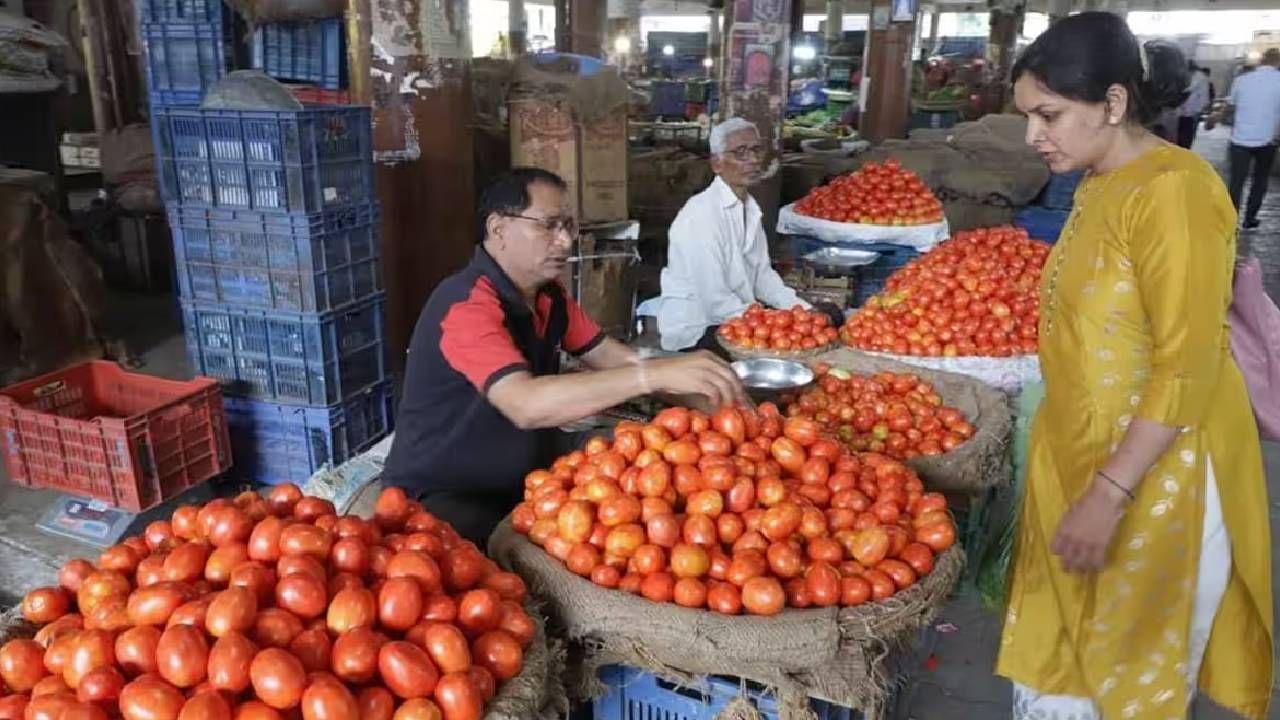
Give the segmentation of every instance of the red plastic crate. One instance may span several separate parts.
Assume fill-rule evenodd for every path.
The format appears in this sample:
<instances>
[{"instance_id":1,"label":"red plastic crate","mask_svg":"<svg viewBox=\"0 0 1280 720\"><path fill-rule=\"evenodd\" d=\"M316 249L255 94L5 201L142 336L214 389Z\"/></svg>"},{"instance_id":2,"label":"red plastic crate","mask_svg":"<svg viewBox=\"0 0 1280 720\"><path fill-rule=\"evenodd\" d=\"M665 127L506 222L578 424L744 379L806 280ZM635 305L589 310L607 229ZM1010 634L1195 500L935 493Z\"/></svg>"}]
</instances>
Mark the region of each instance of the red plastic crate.
<instances>
[{"instance_id":1,"label":"red plastic crate","mask_svg":"<svg viewBox=\"0 0 1280 720\"><path fill-rule=\"evenodd\" d=\"M187 382L166 380L126 371L113 362L87 362L0 390L0 450L12 481L23 486L53 489L98 500L131 512L139 512L227 471L232 461L221 391L216 380L201 377Z\"/></svg>"},{"instance_id":2,"label":"red plastic crate","mask_svg":"<svg viewBox=\"0 0 1280 720\"><path fill-rule=\"evenodd\" d=\"M350 104L350 92L345 90L326 89L308 85L292 85L286 84L285 86L300 103L307 104L328 104L345 105Z\"/></svg>"}]
</instances>

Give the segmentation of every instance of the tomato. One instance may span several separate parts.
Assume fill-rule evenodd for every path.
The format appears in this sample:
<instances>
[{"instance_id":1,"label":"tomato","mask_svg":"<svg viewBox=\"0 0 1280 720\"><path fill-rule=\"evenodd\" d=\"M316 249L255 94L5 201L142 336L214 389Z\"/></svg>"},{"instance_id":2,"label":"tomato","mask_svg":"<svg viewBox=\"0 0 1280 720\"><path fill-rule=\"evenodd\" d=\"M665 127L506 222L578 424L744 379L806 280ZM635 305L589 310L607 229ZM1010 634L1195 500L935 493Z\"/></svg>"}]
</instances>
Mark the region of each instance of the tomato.
<instances>
[{"instance_id":1,"label":"tomato","mask_svg":"<svg viewBox=\"0 0 1280 720\"><path fill-rule=\"evenodd\" d=\"M252 531L255 524L245 511L233 505L221 507L214 511L210 525L206 535L211 544L217 547L246 542Z\"/></svg>"},{"instance_id":2,"label":"tomato","mask_svg":"<svg viewBox=\"0 0 1280 720\"><path fill-rule=\"evenodd\" d=\"M884 528L876 526L860 531L854 539L849 551L855 560L867 566L874 566L886 557L890 548L890 538Z\"/></svg>"},{"instance_id":3,"label":"tomato","mask_svg":"<svg viewBox=\"0 0 1280 720\"><path fill-rule=\"evenodd\" d=\"M336 635L358 627L372 627L378 619L379 612L378 601L370 590L362 588L340 590L329 605L326 620L328 629ZM413 579L407 582L414 583Z\"/></svg>"},{"instance_id":4,"label":"tomato","mask_svg":"<svg viewBox=\"0 0 1280 720\"><path fill-rule=\"evenodd\" d=\"M474 546L467 546L455 549L444 556L440 567L443 584L450 592L457 593L474 588L482 579L489 562ZM424 586L424 593L433 591Z\"/></svg>"},{"instance_id":5,"label":"tomato","mask_svg":"<svg viewBox=\"0 0 1280 720\"><path fill-rule=\"evenodd\" d=\"M682 530L682 539L687 543L710 547L718 545L719 541L718 529L715 521L704 515L691 515L686 518Z\"/></svg>"},{"instance_id":6,"label":"tomato","mask_svg":"<svg viewBox=\"0 0 1280 720\"><path fill-rule=\"evenodd\" d=\"M211 636L219 638L232 633L243 633L253 628L257 614L258 596L248 588L234 587L220 592L212 599L206 614L206 629Z\"/></svg>"},{"instance_id":7,"label":"tomato","mask_svg":"<svg viewBox=\"0 0 1280 720\"><path fill-rule=\"evenodd\" d=\"M311 619L323 615L328 605L327 589L322 581L310 575L295 573L281 578L278 582L275 594L277 606L294 614L303 619Z\"/></svg>"},{"instance_id":8,"label":"tomato","mask_svg":"<svg viewBox=\"0 0 1280 720\"><path fill-rule=\"evenodd\" d=\"M717 582L709 586L707 596L707 607L713 611L728 615L735 615L741 612L742 606L741 595L737 586L726 582Z\"/></svg>"},{"instance_id":9,"label":"tomato","mask_svg":"<svg viewBox=\"0 0 1280 720\"><path fill-rule=\"evenodd\" d=\"M680 606L691 608L700 608L705 607L707 600L707 587L701 580L691 577L684 577L676 581L673 590L673 601Z\"/></svg>"},{"instance_id":10,"label":"tomato","mask_svg":"<svg viewBox=\"0 0 1280 720\"><path fill-rule=\"evenodd\" d=\"M574 545L565 561L566 566L571 572L584 577L589 577L593 570L601 563L601 555L597 548L587 543L579 543Z\"/></svg>"},{"instance_id":11,"label":"tomato","mask_svg":"<svg viewBox=\"0 0 1280 720\"><path fill-rule=\"evenodd\" d=\"M735 552L727 572L726 579L733 584L741 587L751 579L764 576L768 569L768 563L765 554L758 550L742 550Z\"/></svg>"},{"instance_id":12,"label":"tomato","mask_svg":"<svg viewBox=\"0 0 1280 720\"><path fill-rule=\"evenodd\" d=\"M523 650L520 642L513 636L502 630L494 630L482 634L472 642L472 656L474 663L488 670L499 683L515 677L521 670L523 663Z\"/></svg>"},{"instance_id":13,"label":"tomato","mask_svg":"<svg viewBox=\"0 0 1280 720\"><path fill-rule=\"evenodd\" d=\"M286 524L285 520L273 516L265 518L254 527L247 542L249 557L260 562L276 562L280 557L280 539Z\"/></svg>"},{"instance_id":14,"label":"tomato","mask_svg":"<svg viewBox=\"0 0 1280 720\"><path fill-rule=\"evenodd\" d=\"M402 577L388 579L381 588L378 599L378 619L384 627L393 630L404 631L416 624L422 614L423 600L421 585L413 578Z\"/></svg>"},{"instance_id":15,"label":"tomato","mask_svg":"<svg viewBox=\"0 0 1280 720\"><path fill-rule=\"evenodd\" d=\"M411 512L409 501L406 493L402 488L391 486L386 486L377 499L374 509L374 520L382 529L393 532L402 529Z\"/></svg>"},{"instance_id":16,"label":"tomato","mask_svg":"<svg viewBox=\"0 0 1280 720\"><path fill-rule=\"evenodd\" d=\"M304 691L300 701L303 720L351 720L359 717L360 707L355 698L343 683L331 677L320 677L314 678Z\"/></svg>"},{"instance_id":17,"label":"tomato","mask_svg":"<svg viewBox=\"0 0 1280 720\"><path fill-rule=\"evenodd\" d=\"M331 651L331 669L338 678L351 683L365 683L373 678L378 668L378 657L383 643L379 635L368 628L360 627L349 631L338 636L333 643Z\"/></svg>"},{"instance_id":18,"label":"tomato","mask_svg":"<svg viewBox=\"0 0 1280 720\"><path fill-rule=\"evenodd\" d=\"M77 558L66 562L58 571L58 583L60 587L71 593L77 593L85 579L97 569L87 560Z\"/></svg>"},{"instance_id":19,"label":"tomato","mask_svg":"<svg viewBox=\"0 0 1280 720\"><path fill-rule=\"evenodd\" d=\"M80 680L77 692L77 697L80 702L113 701L117 699L125 684L125 679L122 673L114 666L103 666L94 669L85 674Z\"/></svg>"},{"instance_id":20,"label":"tomato","mask_svg":"<svg viewBox=\"0 0 1280 720\"><path fill-rule=\"evenodd\" d=\"M933 552L928 546L921 543L913 542L904 547L897 557L910 566L918 576L923 576L932 571L934 564L934 557Z\"/></svg>"},{"instance_id":21,"label":"tomato","mask_svg":"<svg viewBox=\"0 0 1280 720\"><path fill-rule=\"evenodd\" d=\"M162 633L157 627L141 626L125 630L115 639L114 650L115 660L123 671L131 678L146 674L158 672L156 652Z\"/></svg>"},{"instance_id":22,"label":"tomato","mask_svg":"<svg viewBox=\"0 0 1280 720\"><path fill-rule=\"evenodd\" d=\"M777 577L787 579L799 576L802 571L803 559L799 550L795 545L789 542L774 542L769 546L766 555L770 571Z\"/></svg>"},{"instance_id":23,"label":"tomato","mask_svg":"<svg viewBox=\"0 0 1280 720\"><path fill-rule=\"evenodd\" d=\"M255 621L252 638L260 647L271 647L286 648L298 634L303 631L302 621L292 613L282 609L274 608L264 608L258 615Z\"/></svg>"},{"instance_id":24,"label":"tomato","mask_svg":"<svg viewBox=\"0 0 1280 720\"><path fill-rule=\"evenodd\" d=\"M359 720L391 720L395 711L395 700L393 695L385 688L374 686L362 689L356 699L357 703Z\"/></svg>"},{"instance_id":25,"label":"tomato","mask_svg":"<svg viewBox=\"0 0 1280 720\"><path fill-rule=\"evenodd\" d=\"M891 578L898 590L904 589L915 583L917 578L915 571L908 565L904 562L894 559L885 559L875 566L877 569L883 572Z\"/></svg>"},{"instance_id":26,"label":"tomato","mask_svg":"<svg viewBox=\"0 0 1280 720\"><path fill-rule=\"evenodd\" d=\"M43 587L30 591L24 596L21 607L24 618L30 622L42 625L52 622L66 614L70 608L71 597L67 590L60 587Z\"/></svg>"},{"instance_id":27,"label":"tomato","mask_svg":"<svg viewBox=\"0 0 1280 720\"><path fill-rule=\"evenodd\" d=\"M840 575L833 566L826 562L820 561L813 563L805 573L804 577L806 588L814 605L821 607L830 607L836 605L840 599Z\"/></svg>"},{"instance_id":28,"label":"tomato","mask_svg":"<svg viewBox=\"0 0 1280 720\"><path fill-rule=\"evenodd\" d=\"M156 659L159 676L181 689L193 687L203 681L207 674L209 648L203 632L196 628L186 625L177 625L166 629L161 635L156 648Z\"/></svg>"},{"instance_id":29,"label":"tomato","mask_svg":"<svg viewBox=\"0 0 1280 720\"><path fill-rule=\"evenodd\" d=\"M315 523L319 518L329 515L335 515L335 509L331 501L311 496L303 496L294 507L293 517L305 523Z\"/></svg>"},{"instance_id":30,"label":"tomato","mask_svg":"<svg viewBox=\"0 0 1280 720\"><path fill-rule=\"evenodd\" d=\"M280 551L282 555L302 555L312 557L322 562L328 561L333 543L332 534L315 526L302 523L295 523L285 527L281 532L279 540Z\"/></svg>"},{"instance_id":31,"label":"tomato","mask_svg":"<svg viewBox=\"0 0 1280 720\"><path fill-rule=\"evenodd\" d=\"M892 596L897 589L891 577L882 571L877 569L872 568L865 571L862 575L870 585L872 593L872 598L877 601L885 599Z\"/></svg>"},{"instance_id":32,"label":"tomato","mask_svg":"<svg viewBox=\"0 0 1280 720\"><path fill-rule=\"evenodd\" d=\"M639 590L640 594L651 601L660 603L672 601L674 593L675 579L670 573L659 571L643 576Z\"/></svg>"},{"instance_id":33,"label":"tomato","mask_svg":"<svg viewBox=\"0 0 1280 720\"><path fill-rule=\"evenodd\" d=\"M191 626L203 630L205 627L208 608L212 601L208 599L202 599L186 603L175 609L166 624L166 628L180 625Z\"/></svg>"},{"instance_id":34,"label":"tomato","mask_svg":"<svg viewBox=\"0 0 1280 720\"><path fill-rule=\"evenodd\" d=\"M325 627L311 627L296 636L290 644L289 651L298 658L307 672L317 672L330 670L331 661L331 642Z\"/></svg>"},{"instance_id":35,"label":"tomato","mask_svg":"<svg viewBox=\"0 0 1280 720\"><path fill-rule=\"evenodd\" d=\"M748 613L756 615L774 615L781 611L785 604L785 594L782 587L776 579L769 577L753 577L745 582L742 586L742 604Z\"/></svg>"},{"instance_id":36,"label":"tomato","mask_svg":"<svg viewBox=\"0 0 1280 720\"><path fill-rule=\"evenodd\" d=\"M444 720L444 716L440 707L430 699L424 698L415 698L405 702L395 711L394 720Z\"/></svg>"},{"instance_id":37,"label":"tomato","mask_svg":"<svg viewBox=\"0 0 1280 720\"><path fill-rule=\"evenodd\" d=\"M256 646L245 636L234 631L218 639L209 652L207 667L208 681L213 688L238 694L247 689L250 683L249 670L250 665L257 652Z\"/></svg>"},{"instance_id":38,"label":"tomato","mask_svg":"<svg viewBox=\"0 0 1280 720\"><path fill-rule=\"evenodd\" d=\"M203 577L206 564L211 552L211 547L203 541L194 541L185 543L173 549L165 558L163 567L165 579L170 581L181 582L194 582Z\"/></svg>"},{"instance_id":39,"label":"tomato","mask_svg":"<svg viewBox=\"0 0 1280 720\"><path fill-rule=\"evenodd\" d=\"M267 648L257 653L250 664L249 673L254 692L258 698L268 705L279 710L286 710L297 705L300 701L306 684L306 673L301 661L295 656L287 651L277 648Z\"/></svg>"},{"instance_id":40,"label":"tomato","mask_svg":"<svg viewBox=\"0 0 1280 720\"><path fill-rule=\"evenodd\" d=\"M458 613L457 622L465 631L478 634L496 628L500 619L501 597L495 592L488 589L482 588L466 592L458 602Z\"/></svg>"},{"instance_id":41,"label":"tomato","mask_svg":"<svg viewBox=\"0 0 1280 720\"><path fill-rule=\"evenodd\" d=\"M119 707L125 720L176 720L185 702L185 698L177 688L155 675L145 675L127 684L120 692Z\"/></svg>"},{"instance_id":42,"label":"tomato","mask_svg":"<svg viewBox=\"0 0 1280 720\"><path fill-rule=\"evenodd\" d=\"M423 552L412 550L404 550L395 554L387 564L386 573L386 578L410 578L417 581L423 594L427 595L435 593L441 589L443 581L442 569L433 558Z\"/></svg>"},{"instance_id":43,"label":"tomato","mask_svg":"<svg viewBox=\"0 0 1280 720\"><path fill-rule=\"evenodd\" d=\"M951 547L955 541L955 526L947 519L946 521L936 522L916 528L915 540L927 546L935 552L941 552Z\"/></svg>"},{"instance_id":44,"label":"tomato","mask_svg":"<svg viewBox=\"0 0 1280 720\"><path fill-rule=\"evenodd\" d=\"M28 696L23 694L17 694L0 698L0 720L23 720L29 701Z\"/></svg>"},{"instance_id":45,"label":"tomato","mask_svg":"<svg viewBox=\"0 0 1280 720\"><path fill-rule=\"evenodd\" d=\"M425 650L403 640L384 644L379 652L378 663L380 675L387 688L396 695L404 699L417 698L430 696L439 678L439 672Z\"/></svg>"},{"instance_id":46,"label":"tomato","mask_svg":"<svg viewBox=\"0 0 1280 720\"><path fill-rule=\"evenodd\" d=\"M598 565L593 568L589 577L592 582L602 587L609 588L617 588L621 578L621 573L617 568L606 565Z\"/></svg>"},{"instance_id":47,"label":"tomato","mask_svg":"<svg viewBox=\"0 0 1280 720\"><path fill-rule=\"evenodd\" d=\"M569 501L562 506L557 516L558 533L561 537L573 543L579 543L586 542L590 535L595 517L594 508L590 503L583 501Z\"/></svg>"},{"instance_id":48,"label":"tomato","mask_svg":"<svg viewBox=\"0 0 1280 720\"><path fill-rule=\"evenodd\" d=\"M851 607L865 603L871 598L872 588L869 582L862 577L854 576L843 576L840 581L840 606Z\"/></svg>"},{"instance_id":49,"label":"tomato","mask_svg":"<svg viewBox=\"0 0 1280 720\"><path fill-rule=\"evenodd\" d=\"M423 645L430 657L442 673L465 672L472 664L471 648L464 634L455 625L440 622L428 624L423 640Z\"/></svg>"}]
</instances>

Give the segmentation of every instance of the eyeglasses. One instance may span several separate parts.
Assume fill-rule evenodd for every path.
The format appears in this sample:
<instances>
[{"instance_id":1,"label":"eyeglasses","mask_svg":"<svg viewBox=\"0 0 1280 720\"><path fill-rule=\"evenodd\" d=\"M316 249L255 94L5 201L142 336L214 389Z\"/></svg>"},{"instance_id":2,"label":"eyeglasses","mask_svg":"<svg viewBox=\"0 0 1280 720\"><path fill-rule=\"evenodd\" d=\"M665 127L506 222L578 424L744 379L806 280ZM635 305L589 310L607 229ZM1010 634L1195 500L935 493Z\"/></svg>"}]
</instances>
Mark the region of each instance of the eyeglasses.
<instances>
[{"instance_id":1,"label":"eyeglasses","mask_svg":"<svg viewBox=\"0 0 1280 720\"><path fill-rule=\"evenodd\" d=\"M545 231L552 234L562 231L572 237L576 237L578 233L578 224L575 218L569 217L560 217L542 218L511 213L505 216L515 219L523 219L536 223Z\"/></svg>"},{"instance_id":2,"label":"eyeglasses","mask_svg":"<svg viewBox=\"0 0 1280 720\"><path fill-rule=\"evenodd\" d=\"M764 148L759 144L753 145L743 146L726 150L727 154L740 161L745 161L763 156Z\"/></svg>"}]
</instances>

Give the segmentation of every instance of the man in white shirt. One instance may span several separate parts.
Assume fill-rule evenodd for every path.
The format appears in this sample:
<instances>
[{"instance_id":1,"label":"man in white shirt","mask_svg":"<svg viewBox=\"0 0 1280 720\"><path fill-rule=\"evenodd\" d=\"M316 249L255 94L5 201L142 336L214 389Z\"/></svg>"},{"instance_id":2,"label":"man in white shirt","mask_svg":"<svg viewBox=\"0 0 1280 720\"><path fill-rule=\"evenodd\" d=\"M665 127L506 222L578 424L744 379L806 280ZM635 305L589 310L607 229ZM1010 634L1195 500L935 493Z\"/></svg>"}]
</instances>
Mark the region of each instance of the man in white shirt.
<instances>
[{"instance_id":1,"label":"man in white shirt","mask_svg":"<svg viewBox=\"0 0 1280 720\"><path fill-rule=\"evenodd\" d=\"M1188 89L1188 97L1178 109L1177 145L1188 149L1192 147L1198 128L1201 116L1210 104L1209 78L1203 74L1193 61L1188 62L1191 78L1191 83Z\"/></svg>"},{"instance_id":2,"label":"man in white shirt","mask_svg":"<svg viewBox=\"0 0 1280 720\"><path fill-rule=\"evenodd\" d=\"M1277 149L1277 138L1280 133L1280 59L1280 50L1273 48L1266 51L1258 68L1237 78L1233 84L1228 102L1234 109L1234 121L1230 150L1230 195L1238 211L1245 182L1252 168L1252 182L1244 217L1244 227L1250 229L1259 227L1257 216L1267 190L1270 173Z\"/></svg>"},{"instance_id":3,"label":"man in white shirt","mask_svg":"<svg viewBox=\"0 0 1280 720\"><path fill-rule=\"evenodd\" d=\"M723 322L741 314L755 301L777 308L809 305L787 286L771 265L760 207L747 191L760 177L764 148L756 125L742 118L733 118L713 127L710 137L711 165L717 177L707 189L689 199L680 211L669 230L668 262L661 274L662 295L657 317L662 349L673 351L697 347L716 350L715 329Z\"/></svg>"}]
</instances>

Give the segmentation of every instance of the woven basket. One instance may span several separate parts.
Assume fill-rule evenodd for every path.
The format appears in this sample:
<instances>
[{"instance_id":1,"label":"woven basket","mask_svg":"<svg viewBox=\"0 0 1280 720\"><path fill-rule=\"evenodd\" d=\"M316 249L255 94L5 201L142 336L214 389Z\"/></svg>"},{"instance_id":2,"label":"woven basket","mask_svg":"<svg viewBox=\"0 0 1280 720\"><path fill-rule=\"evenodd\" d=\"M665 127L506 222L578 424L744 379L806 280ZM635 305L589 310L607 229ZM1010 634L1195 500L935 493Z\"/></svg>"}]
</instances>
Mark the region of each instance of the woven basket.
<instances>
[{"instance_id":1,"label":"woven basket","mask_svg":"<svg viewBox=\"0 0 1280 720\"><path fill-rule=\"evenodd\" d=\"M783 351L748 349L727 343L717 336L716 341L734 360L759 359L777 359L801 361L816 357L832 350L840 346L838 341L810 350Z\"/></svg>"}]
</instances>

